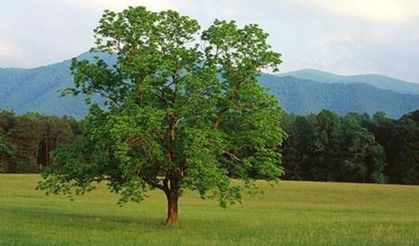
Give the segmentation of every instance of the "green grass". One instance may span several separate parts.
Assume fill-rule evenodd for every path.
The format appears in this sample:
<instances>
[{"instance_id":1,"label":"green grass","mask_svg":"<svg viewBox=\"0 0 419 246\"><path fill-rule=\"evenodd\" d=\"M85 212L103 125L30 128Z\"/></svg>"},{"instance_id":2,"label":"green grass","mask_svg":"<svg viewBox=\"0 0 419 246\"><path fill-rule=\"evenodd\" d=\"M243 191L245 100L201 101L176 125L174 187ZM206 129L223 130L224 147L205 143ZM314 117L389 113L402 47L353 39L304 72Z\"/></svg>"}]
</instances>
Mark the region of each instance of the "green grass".
<instances>
[{"instance_id":1,"label":"green grass","mask_svg":"<svg viewBox=\"0 0 419 246\"><path fill-rule=\"evenodd\" d=\"M180 201L180 225L176 228L166 228L163 223L165 218L166 204L163 194L157 191L150 193L150 197L140 204L131 203L121 208L116 205L117 197L108 193L102 188L71 202L66 197L47 196L42 192L34 189L39 176L35 175L0 175L0 245L235 245L419 245L419 187L415 186L357 184L308 182L291 182L283 181L273 187L263 183L258 184L265 189L265 194L252 197L245 197L243 204L234 206L227 209L218 208L216 201L203 201L194 192L187 193Z\"/></svg>"}]
</instances>

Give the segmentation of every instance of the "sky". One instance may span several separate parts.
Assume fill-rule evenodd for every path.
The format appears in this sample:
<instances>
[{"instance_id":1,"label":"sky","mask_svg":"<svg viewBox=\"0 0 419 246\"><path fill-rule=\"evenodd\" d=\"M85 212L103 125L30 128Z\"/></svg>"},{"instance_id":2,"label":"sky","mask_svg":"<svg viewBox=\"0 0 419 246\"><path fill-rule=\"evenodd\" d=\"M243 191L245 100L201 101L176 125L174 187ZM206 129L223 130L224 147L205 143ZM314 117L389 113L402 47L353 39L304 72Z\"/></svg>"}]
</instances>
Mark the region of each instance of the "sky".
<instances>
[{"instance_id":1,"label":"sky","mask_svg":"<svg viewBox=\"0 0 419 246\"><path fill-rule=\"evenodd\" d=\"M377 73L415 82L419 82L419 0L239 0L86 0L0 0L0 67L36 67L66 60L87 51L93 44L93 32L104 9L120 11L129 6L143 5L154 11L172 9L196 19L206 28L214 19L236 20L239 24L256 23L270 34L269 42L275 50L283 55L282 73L305 68L312 68L342 74L354 74Z\"/></svg>"}]
</instances>

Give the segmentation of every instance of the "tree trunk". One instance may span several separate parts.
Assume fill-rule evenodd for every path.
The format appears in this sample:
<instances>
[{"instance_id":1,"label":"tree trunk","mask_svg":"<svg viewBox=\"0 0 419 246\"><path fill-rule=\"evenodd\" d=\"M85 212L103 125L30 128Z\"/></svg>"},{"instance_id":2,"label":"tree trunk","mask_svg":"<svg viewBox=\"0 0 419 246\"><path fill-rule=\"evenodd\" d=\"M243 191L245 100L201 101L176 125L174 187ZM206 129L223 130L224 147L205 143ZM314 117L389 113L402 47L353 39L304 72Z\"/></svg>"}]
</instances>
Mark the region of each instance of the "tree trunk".
<instances>
[{"instance_id":1,"label":"tree trunk","mask_svg":"<svg viewBox=\"0 0 419 246\"><path fill-rule=\"evenodd\" d=\"M167 196L168 206L167 216L166 225L168 226L172 226L177 224L178 222L178 198L179 198L178 194L174 192L170 192L170 193L165 196Z\"/></svg>"}]
</instances>

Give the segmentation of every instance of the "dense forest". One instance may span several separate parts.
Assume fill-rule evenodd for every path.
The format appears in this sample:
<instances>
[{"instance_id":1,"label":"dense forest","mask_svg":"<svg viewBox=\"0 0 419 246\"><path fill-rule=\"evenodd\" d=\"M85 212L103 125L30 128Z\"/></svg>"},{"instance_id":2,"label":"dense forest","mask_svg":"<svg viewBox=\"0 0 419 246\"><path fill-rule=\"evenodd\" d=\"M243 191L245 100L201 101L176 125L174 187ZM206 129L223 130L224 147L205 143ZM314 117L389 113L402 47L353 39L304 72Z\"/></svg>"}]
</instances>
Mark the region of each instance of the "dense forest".
<instances>
[{"instance_id":1,"label":"dense forest","mask_svg":"<svg viewBox=\"0 0 419 246\"><path fill-rule=\"evenodd\" d=\"M61 118L54 116L45 116L35 113L29 113L17 116L13 112L7 111L0 111L0 172L19 173L25 173L38 172L52 165L52 153L56 148L65 146L76 140L77 135L81 133L79 129L80 123L73 118L65 116Z\"/></svg>"},{"instance_id":2,"label":"dense forest","mask_svg":"<svg viewBox=\"0 0 419 246\"><path fill-rule=\"evenodd\" d=\"M287 116L283 125L289 137L281 149L283 156L283 164L285 168L285 179L331 181L360 182L419 184L419 110L402 116L399 120L388 119L385 114L380 112L373 115L351 113L341 117L330 111L324 110L317 115L313 114L308 116Z\"/></svg>"},{"instance_id":3,"label":"dense forest","mask_svg":"<svg viewBox=\"0 0 419 246\"><path fill-rule=\"evenodd\" d=\"M288 136L286 142L277 150L282 153L283 165L285 172L284 179L301 180L335 181L381 183L419 184L419 110L405 115L399 119L395 120L387 117L384 113L380 112L373 115L351 113L344 116L339 116L333 112L324 110L319 113L306 116L300 116L289 114L285 115L282 122L284 129ZM9 111L0 111L0 172L17 173L27 173L38 172L47 168L53 164L53 153L57 148L66 146L83 138L83 120L79 121L69 117L46 116L34 113L29 113L22 115L17 115Z\"/></svg>"}]
</instances>

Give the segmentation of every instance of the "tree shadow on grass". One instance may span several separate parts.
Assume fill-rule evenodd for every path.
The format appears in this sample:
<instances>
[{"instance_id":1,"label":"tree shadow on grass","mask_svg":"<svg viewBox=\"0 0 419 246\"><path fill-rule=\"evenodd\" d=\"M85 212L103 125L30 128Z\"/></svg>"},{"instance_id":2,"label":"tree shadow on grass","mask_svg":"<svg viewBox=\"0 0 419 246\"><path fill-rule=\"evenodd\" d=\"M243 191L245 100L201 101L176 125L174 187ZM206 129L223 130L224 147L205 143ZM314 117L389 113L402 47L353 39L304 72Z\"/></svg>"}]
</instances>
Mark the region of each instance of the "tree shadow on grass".
<instances>
[{"instance_id":1,"label":"tree shadow on grass","mask_svg":"<svg viewBox=\"0 0 419 246\"><path fill-rule=\"evenodd\" d=\"M23 220L29 220L35 224L47 224L52 226L50 227L59 226L69 228L73 228L82 227L84 230L95 229L111 230L117 228L123 230L128 230L131 228L145 232L154 232L158 230L164 230L169 228L165 226L165 213L144 213L139 209L138 214L132 214L121 212L116 214L111 211L105 215L102 209L98 212L90 210L76 209L69 211L68 208L62 210L58 207L44 206L26 206L18 207L9 205L1 207L2 212L9 213L19 217ZM179 225L175 228L184 229L204 230L218 228L221 226L227 229L235 226L235 222L222 216L215 216L207 211L188 213L186 210L181 216ZM225 211L226 215L229 212Z\"/></svg>"},{"instance_id":2,"label":"tree shadow on grass","mask_svg":"<svg viewBox=\"0 0 419 246\"><path fill-rule=\"evenodd\" d=\"M118 228L123 228L127 225L135 225L135 227L143 228L147 230L155 230L162 227L164 224L164 218L153 217L148 215L142 214L135 216L124 215L102 214L87 213L86 211L73 212L65 211L61 211L57 209L33 207L2 207L2 212L6 213L10 213L23 219L29 219L37 223L47 223L52 225L56 225L72 227L78 227L83 226L83 229L98 229L98 227L103 227L104 229Z\"/></svg>"}]
</instances>

